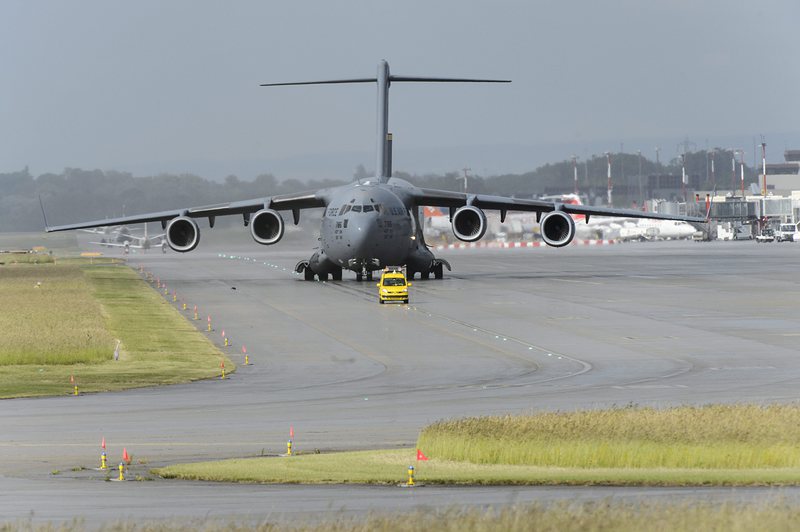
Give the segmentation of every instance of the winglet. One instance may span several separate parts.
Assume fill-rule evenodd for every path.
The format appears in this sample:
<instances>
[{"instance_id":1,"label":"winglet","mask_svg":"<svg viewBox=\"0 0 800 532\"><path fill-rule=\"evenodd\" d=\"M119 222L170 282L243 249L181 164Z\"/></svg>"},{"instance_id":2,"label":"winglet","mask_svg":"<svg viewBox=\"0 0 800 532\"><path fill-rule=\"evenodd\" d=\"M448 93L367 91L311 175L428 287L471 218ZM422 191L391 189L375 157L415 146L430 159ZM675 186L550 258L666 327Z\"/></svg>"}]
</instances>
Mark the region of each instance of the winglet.
<instances>
[{"instance_id":1,"label":"winglet","mask_svg":"<svg viewBox=\"0 0 800 532\"><path fill-rule=\"evenodd\" d=\"M42 200L41 195L38 196L41 209L43 216L45 226L45 230L46 232L50 232L50 228L48 224L45 211Z\"/></svg>"}]
</instances>

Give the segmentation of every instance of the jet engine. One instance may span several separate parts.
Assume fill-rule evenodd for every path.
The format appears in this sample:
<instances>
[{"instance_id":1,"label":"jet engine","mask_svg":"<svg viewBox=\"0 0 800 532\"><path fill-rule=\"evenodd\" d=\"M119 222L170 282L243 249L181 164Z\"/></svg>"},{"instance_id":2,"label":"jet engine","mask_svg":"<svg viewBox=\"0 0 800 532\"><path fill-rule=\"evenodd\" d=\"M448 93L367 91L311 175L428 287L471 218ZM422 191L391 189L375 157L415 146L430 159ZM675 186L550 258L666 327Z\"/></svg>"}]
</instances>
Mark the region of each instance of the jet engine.
<instances>
[{"instance_id":1,"label":"jet engine","mask_svg":"<svg viewBox=\"0 0 800 532\"><path fill-rule=\"evenodd\" d=\"M177 252L188 252L194 250L197 246L199 242L199 228L196 222L191 218L184 216L180 216L170 220L167 225L166 230L166 236L167 242L172 249Z\"/></svg>"},{"instance_id":2,"label":"jet engine","mask_svg":"<svg viewBox=\"0 0 800 532\"><path fill-rule=\"evenodd\" d=\"M254 240L258 243L264 245L271 245L280 241L284 233L284 223L282 217L277 211L270 209L262 209L251 216L249 225L251 234Z\"/></svg>"},{"instance_id":3,"label":"jet engine","mask_svg":"<svg viewBox=\"0 0 800 532\"><path fill-rule=\"evenodd\" d=\"M545 215L542 219L540 225L540 231L542 238L548 246L558 247L562 247L569 244L573 239L575 235L575 224L571 216L561 211L554 211Z\"/></svg>"},{"instance_id":4,"label":"jet engine","mask_svg":"<svg viewBox=\"0 0 800 532\"><path fill-rule=\"evenodd\" d=\"M460 240L466 242L475 242L483 237L487 228L487 222L485 214L478 208L470 205L459 208L453 215L452 220L452 227L454 235Z\"/></svg>"}]
</instances>

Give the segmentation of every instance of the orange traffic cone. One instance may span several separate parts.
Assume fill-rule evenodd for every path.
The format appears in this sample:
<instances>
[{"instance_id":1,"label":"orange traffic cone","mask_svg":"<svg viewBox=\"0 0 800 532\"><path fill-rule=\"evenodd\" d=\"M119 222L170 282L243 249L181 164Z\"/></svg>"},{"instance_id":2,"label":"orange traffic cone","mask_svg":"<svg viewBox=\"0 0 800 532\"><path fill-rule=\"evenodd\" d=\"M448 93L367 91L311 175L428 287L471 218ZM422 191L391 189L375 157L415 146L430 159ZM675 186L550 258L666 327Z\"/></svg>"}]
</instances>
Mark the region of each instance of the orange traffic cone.
<instances>
[{"instance_id":1,"label":"orange traffic cone","mask_svg":"<svg viewBox=\"0 0 800 532\"><path fill-rule=\"evenodd\" d=\"M130 465L131 460L126 448L123 448L123 453L122 458L124 462L128 465Z\"/></svg>"}]
</instances>

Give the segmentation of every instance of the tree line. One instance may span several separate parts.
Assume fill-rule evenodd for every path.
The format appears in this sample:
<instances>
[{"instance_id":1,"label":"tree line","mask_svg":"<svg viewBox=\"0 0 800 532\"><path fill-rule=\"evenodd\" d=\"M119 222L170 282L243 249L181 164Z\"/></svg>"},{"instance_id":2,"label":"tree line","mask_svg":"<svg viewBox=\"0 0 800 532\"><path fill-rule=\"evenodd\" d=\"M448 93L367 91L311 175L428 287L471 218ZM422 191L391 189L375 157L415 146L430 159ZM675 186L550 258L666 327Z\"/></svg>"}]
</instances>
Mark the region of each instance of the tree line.
<instances>
[{"instance_id":1,"label":"tree line","mask_svg":"<svg viewBox=\"0 0 800 532\"><path fill-rule=\"evenodd\" d=\"M126 172L68 168L59 174L50 173L34 176L26 168L20 171L0 174L0 232L21 231L37 231L43 228L39 196L46 207L49 223L53 225L210 204L324 188L344 184L336 180L314 180L302 182L294 179L280 181L272 174L261 174L249 182L230 175L221 182L189 174L136 177ZM529 172L488 177L471 175L467 179L468 193L524 197L573 192L574 165L571 160L541 166ZM680 175L682 162L680 157L664 163L652 161L637 154L617 153L611 155L616 205L627 206L638 197L637 188L640 162L643 179L650 175ZM592 202L603 196L606 185L607 161L605 154L577 160L579 190ZM464 191L464 175L457 172L418 175L396 170L395 175L421 187L458 191ZM701 151L687 154L684 162L687 174L699 177L704 189L712 189L711 176L707 177L711 152ZM714 154L717 188L726 191L731 180L731 152L717 149ZM371 173L359 165L353 177L368 177ZM755 181L753 170L745 167L746 183Z\"/></svg>"}]
</instances>

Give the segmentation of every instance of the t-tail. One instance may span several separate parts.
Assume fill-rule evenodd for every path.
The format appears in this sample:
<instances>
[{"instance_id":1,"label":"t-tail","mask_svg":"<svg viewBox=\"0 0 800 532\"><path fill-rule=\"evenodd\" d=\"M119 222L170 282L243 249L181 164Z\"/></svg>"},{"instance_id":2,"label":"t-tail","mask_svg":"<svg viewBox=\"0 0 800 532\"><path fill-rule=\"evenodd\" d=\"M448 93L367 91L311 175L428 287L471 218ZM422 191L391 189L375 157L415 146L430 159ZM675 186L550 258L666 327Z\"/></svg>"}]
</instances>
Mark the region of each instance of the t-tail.
<instances>
[{"instance_id":1,"label":"t-tail","mask_svg":"<svg viewBox=\"0 0 800 532\"><path fill-rule=\"evenodd\" d=\"M511 80L459 78L425 77L419 76L403 76L391 75L388 62L382 59L378 64L377 77L373 78L359 78L315 81L261 84L261 86L279 86L302 85L358 83L377 83L377 136L376 177L382 182L386 182L391 176L391 138L388 127L389 107L389 88L392 82L444 82L487 83L510 83Z\"/></svg>"}]
</instances>

